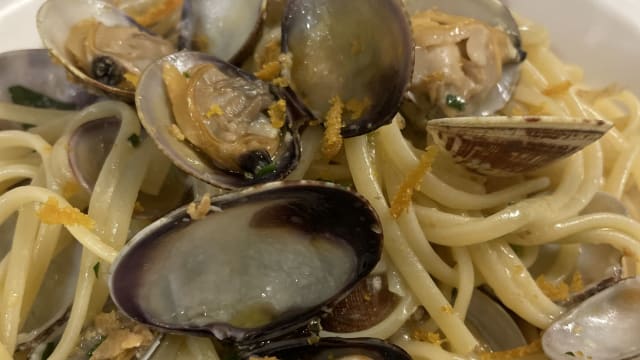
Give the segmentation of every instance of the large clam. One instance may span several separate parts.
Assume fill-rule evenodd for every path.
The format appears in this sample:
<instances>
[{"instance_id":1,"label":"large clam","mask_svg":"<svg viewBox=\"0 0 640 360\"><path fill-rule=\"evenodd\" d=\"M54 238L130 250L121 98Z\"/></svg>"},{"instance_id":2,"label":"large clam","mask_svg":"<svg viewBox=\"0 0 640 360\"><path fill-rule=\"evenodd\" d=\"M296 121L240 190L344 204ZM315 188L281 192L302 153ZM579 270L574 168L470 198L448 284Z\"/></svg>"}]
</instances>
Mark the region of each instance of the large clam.
<instances>
[{"instance_id":1,"label":"large clam","mask_svg":"<svg viewBox=\"0 0 640 360\"><path fill-rule=\"evenodd\" d=\"M547 329L542 338L542 344L545 354L554 360L580 358L598 360L617 360L637 358L640 354L640 343L637 338L640 333L640 319L637 307L640 296L640 278L636 277L623 280L589 298L564 314Z\"/></svg>"},{"instance_id":2,"label":"large clam","mask_svg":"<svg viewBox=\"0 0 640 360\"><path fill-rule=\"evenodd\" d=\"M520 37L517 25L511 14L500 0L464 0L452 1L430 0L405 0L406 7L411 17L415 47L415 66L410 88L402 107L403 115L414 123L423 124L426 119L445 116L475 115L490 115L503 107L510 98L519 77L519 64L524 58L525 54L520 48Z\"/></svg>"},{"instance_id":3,"label":"large clam","mask_svg":"<svg viewBox=\"0 0 640 360\"><path fill-rule=\"evenodd\" d=\"M382 234L378 217L364 198L348 190L332 184L307 181L271 183L214 198L209 213L202 219L193 221L182 207L141 231L125 247L112 266L109 284L112 298L122 311L138 321L166 330L211 335L220 340L232 342L252 354L286 354L285 347L300 346L301 341L281 342L274 339L287 335L310 324L312 319L326 312L360 280L369 273L380 259ZM309 353L322 350L328 339L309 348ZM386 343L376 359L384 358L384 351L398 351ZM260 343L267 340L270 345L262 349ZM354 343L334 347L358 347ZM369 346L362 342L360 348Z\"/></svg>"},{"instance_id":4,"label":"large clam","mask_svg":"<svg viewBox=\"0 0 640 360\"><path fill-rule=\"evenodd\" d=\"M331 108L340 108L341 116L339 125L343 136L354 136L369 132L390 122L396 112L410 80L413 64L413 47L409 22L400 0L387 0L374 3L367 0L326 0L314 1L290 0L286 6L282 30L282 50L288 58L285 62L285 74L298 98L317 119L324 120Z\"/></svg>"},{"instance_id":5,"label":"large clam","mask_svg":"<svg viewBox=\"0 0 640 360\"><path fill-rule=\"evenodd\" d=\"M194 52L179 52L156 61L147 68L140 81L136 95L136 105L142 124L161 150L180 168L203 181L224 188L238 188L282 178L296 166L300 154L298 133L289 110L290 102L281 94L280 90L229 64L206 54Z\"/></svg>"},{"instance_id":6,"label":"large clam","mask_svg":"<svg viewBox=\"0 0 640 360\"><path fill-rule=\"evenodd\" d=\"M610 122L603 120L579 119L550 116L535 117L531 116L491 116L489 117L467 117L436 119L428 121L427 130L436 144L449 153L455 161L481 174L499 176L510 176L539 168L577 152L602 137L612 126Z\"/></svg>"},{"instance_id":7,"label":"large clam","mask_svg":"<svg viewBox=\"0 0 640 360\"><path fill-rule=\"evenodd\" d=\"M165 39L147 32L123 12L108 3L97 0L47 0L38 11L37 20L38 30L44 44L55 58L63 64L70 73L82 82L99 91L107 93L127 101L131 101L141 72L151 61L176 51L175 46Z\"/></svg>"}]
</instances>

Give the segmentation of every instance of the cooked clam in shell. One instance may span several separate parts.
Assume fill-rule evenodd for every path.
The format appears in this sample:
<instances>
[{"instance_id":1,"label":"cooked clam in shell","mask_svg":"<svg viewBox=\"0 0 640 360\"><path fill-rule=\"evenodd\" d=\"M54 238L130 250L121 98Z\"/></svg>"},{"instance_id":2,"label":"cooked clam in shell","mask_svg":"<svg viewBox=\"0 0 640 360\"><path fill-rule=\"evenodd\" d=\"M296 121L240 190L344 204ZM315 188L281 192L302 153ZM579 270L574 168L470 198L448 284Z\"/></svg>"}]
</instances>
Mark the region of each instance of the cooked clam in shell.
<instances>
[{"instance_id":1,"label":"cooked clam in shell","mask_svg":"<svg viewBox=\"0 0 640 360\"><path fill-rule=\"evenodd\" d=\"M454 160L481 174L499 176L510 176L539 168L577 152L602 137L612 126L610 122L602 120L578 119L549 116L538 117L526 116L492 116L490 117L468 117L437 119L428 122L427 130L437 144L451 155Z\"/></svg>"},{"instance_id":2,"label":"cooked clam in shell","mask_svg":"<svg viewBox=\"0 0 640 360\"><path fill-rule=\"evenodd\" d=\"M176 51L174 45L162 38L147 32L121 11L108 3L97 0L48 0L41 7L37 16L38 30L45 46L50 50L51 54L65 66L67 70L81 81L95 89L131 102L140 75L146 66L155 59Z\"/></svg>"},{"instance_id":3,"label":"cooked clam in shell","mask_svg":"<svg viewBox=\"0 0 640 360\"><path fill-rule=\"evenodd\" d=\"M212 199L211 210L204 219L193 221L184 208L180 208L141 231L125 247L112 266L110 280L111 296L121 310L138 321L169 330L202 333L241 343L254 342L263 338L272 338L307 324L310 319L326 310L373 269L381 254L381 229L376 214L364 199L355 193L331 184L303 181L294 183L275 182Z\"/></svg>"},{"instance_id":4,"label":"cooked clam in shell","mask_svg":"<svg viewBox=\"0 0 640 360\"><path fill-rule=\"evenodd\" d=\"M223 188L238 188L282 178L296 166L300 153L298 136L288 110L288 101L278 94L278 90L235 67L209 55L195 52L180 52L156 61L143 74L136 95L136 105L142 124L159 147L179 168L204 181Z\"/></svg>"}]
</instances>

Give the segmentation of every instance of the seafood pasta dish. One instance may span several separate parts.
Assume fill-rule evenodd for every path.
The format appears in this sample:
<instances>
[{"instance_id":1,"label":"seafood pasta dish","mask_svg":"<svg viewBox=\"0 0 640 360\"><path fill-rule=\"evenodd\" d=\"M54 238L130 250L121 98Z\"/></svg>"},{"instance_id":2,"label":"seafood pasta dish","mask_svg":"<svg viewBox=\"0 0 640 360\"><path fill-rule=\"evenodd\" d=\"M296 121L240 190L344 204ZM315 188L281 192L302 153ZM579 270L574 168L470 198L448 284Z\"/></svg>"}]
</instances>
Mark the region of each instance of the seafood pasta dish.
<instances>
[{"instance_id":1,"label":"seafood pasta dish","mask_svg":"<svg viewBox=\"0 0 640 360\"><path fill-rule=\"evenodd\" d=\"M0 52L0 359L439 359L626 359L640 356L639 279L636 274L640 258L640 104L636 95L615 83L597 88L586 86L582 68L564 61L551 50L552 39L543 27L509 11L499 0L45 0L35 19L44 48Z\"/></svg>"}]
</instances>

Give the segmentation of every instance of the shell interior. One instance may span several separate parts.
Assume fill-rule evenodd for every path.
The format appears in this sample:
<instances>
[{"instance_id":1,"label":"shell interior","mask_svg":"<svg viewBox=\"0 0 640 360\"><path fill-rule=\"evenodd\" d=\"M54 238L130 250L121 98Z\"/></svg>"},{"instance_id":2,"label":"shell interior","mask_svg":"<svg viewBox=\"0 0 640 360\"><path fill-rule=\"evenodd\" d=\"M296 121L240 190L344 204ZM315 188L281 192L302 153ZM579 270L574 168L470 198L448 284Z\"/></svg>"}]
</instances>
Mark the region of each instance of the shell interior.
<instances>
[{"instance_id":1,"label":"shell interior","mask_svg":"<svg viewBox=\"0 0 640 360\"><path fill-rule=\"evenodd\" d=\"M542 338L542 343L545 354L553 359L574 359L579 356L588 359L628 359L637 357L640 353L640 343L637 338L640 331L640 320L637 307L640 296L640 277L623 280L586 300L582 303L567 312L547 329Z\"/></svg>"},{"instance_id":2,"label":"shell interior","mask_svg":"<svg viewBox=\"0 0 640 360\"><path fill-rule=\"evenodd\" d=\"M258 34L259 26L262 20L266 0L247 0L243 1L231 0L218 1L200 0L185 0L182 28L188 29L182 33L187 38L182 40L192 43L189 48L211 54L224 61L235 62Z\"/></svg>"},{"instance_id":3,"label":"shell interior","mask_svg":"<svg viewBox=\"0 0 640 360\"><path fill-rule=\"evenodd\" d=\"M491 116L493 117L470 117L435 119L428 122L427 130L437 144L451 155L455 161L481 174L499 176L510 176L545 166L556 160L569 156L602 137L613 126L610 122L602 120L579 119L556 117Z\"/></svg>"},{"instance_id":4,"label":"shell interior","mask_svg":"<svg viewBox=\"0 0 640 360\"><path fill-rule=\"evenodd\" d=\"M283 52L291 54L290 80L292 88L299 98L317 119L324 120L334 97L339 97L345 104L352 102L359 110L343 115L342 135L348 137L355 136L372 131L390 122L397 110L411 78L413 63L413 45L409 21L399 0L378 1L374 7L369 0L332 0L310 1L294 0L288 2L283 22L282 37Z\"/></svg>"},{"instance_id":5,"label":"shell interior","mask_svg":"<svg viewBox=\"0 0 640 360\"><path fill-rule=\"evenodd\" d=\"M246 177L241 174L230 172L215 166L210 159L187 141L180 140L171 132L171 128L174 123L174 117L170 102L167 96L162 75L162 66L165 61L172 63L180 72L186 72L196 65L204 63L212 63L231 76L238 76L253 81L259 81L252 76L233 66L209 55L193 52L181 52L170 55L151 64L145 71L140 80L136 94L136 104L141 123L160 149L180 168L190 174L210 184L228 189L233 189L279 179L285 176L296 166L300 154L298 134L289 127L290 123L285 125L282 129L283 134L281 144L276 155L277 161L277 168L273 173L257 178Z\"/></svg>"},{"instance_id":6,"label":"shell interior","mask_svg":"<svg viewBox=\"0 0 640 360\"><path fill-rule=\"evenodd\" d=\"M220 339L231 339L240 342L271 336L302 325L329 304L336 301L375 266L380 256L381 234L377 217L366 201L350 192L331 185L302 182L298 183L274 183L213 199L211 211L204 219L193 221L182 207L139 232L126 247L112 267L111 293L115 303L128 315L139 321L170 330L210 333Z\"/></svg>"}]
</instances>

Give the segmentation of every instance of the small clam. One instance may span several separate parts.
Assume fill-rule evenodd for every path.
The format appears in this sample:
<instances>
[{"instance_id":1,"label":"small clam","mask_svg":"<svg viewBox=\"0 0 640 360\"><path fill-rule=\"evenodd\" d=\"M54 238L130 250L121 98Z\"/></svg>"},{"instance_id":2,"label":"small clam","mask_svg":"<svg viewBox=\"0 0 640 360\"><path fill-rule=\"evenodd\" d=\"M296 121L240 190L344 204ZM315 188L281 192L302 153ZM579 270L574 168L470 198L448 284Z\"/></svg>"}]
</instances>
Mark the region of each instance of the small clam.
<instances>
[{"instance_id":1,"label":"small clam","mask_svg":"<svg viewBox=\"0 0 640 360\"><path fill-rule=\"evenodd\" d=\"M62 63L72 75L96 90L110 94L124 100L131 101L141 72L151 61L176 51L175 47L165 39L147 32L121 11L108 3L97 0L47 0L38 11L37 20L38 30L44 44L55 58Z\"/></svg>"},{"instance_id":2,"label":"small clam","mask_svg":"<svg viewBox=\"0 0 640 360\"><path fill-rule=\"evenodd\" d=\"M504 307L481 291L475 290L473 293L467 314L466 323L479 340L493 351L505 351L526 345L526 341L520 329L514 320L507 312Z\"/></svg>"},{"instance_id":3,"label":"small clam","mask_svg":"<svg viewBox=\"0 0 640 360\"><path fill-rule=\"evenodd\" d=\"M573 360L580 358L598 360L617 360L637 358L640 354L640 342L637 337L640 332L640 312L638 312L638 305L640 298L640 278L635 277L623 280L591 297L565 313L546 330L542 338L542 344L545 354L554 360L561 359Z\"/></svg>"},{"instance_id":4,"label":"small clam","mask_svg":"<svg viewBox=\"0 0 640 360\"><path fill-rule=\"evenodd\" d=\"M96 97L88 93L82 86L70 82L67 78L64 68L54 63L46 49L30 49L13 51L0 54L0 101L9 102L27 106L66 109L76 109L81 108L95 101Z\"/></svg>"},{"instance_id":5,"label":"small clam","mask_svg":"<svg viewBox=\"0 0 640 360\"><path fill-rule=\"evenodd\" d=\"M367 0L324 0L316 1L290 0L285 10L282 31L282 49L290 58L290 66L284 70L289 73L290 86L304 105L308 108L315 118L323 120L331 108L343 103L342 116L342 135L348 137L370 132L383 125L388 124L396 113L410 80L413 66L413 46L409 21L400 0L386 0L373 3Z\"/></svg>"},{"instance_id":6,"label":"small clam","mask_svg":"<svg viewBox=\"0 0 640 360\"><path fill-rule=\"evenodd\" d=\"M398 347L378 339L368 338L351 339L335 338L325 338L321 339L316 342L310 341L306 338L273 343L259 349L252 354L243 356L242 359L256 359L256 357L269 358L276 358L280 360L323 360L327 359L340 360L410 360L411 358L406 352Z\"/></svg>"},{"instance_id":7,"label":"small clam","mask_svg":"<svg viewBox=\"0 0 640 360\"><path fill-rule=\"evenodd\" d=\"M510 12L500 0L459 0L453 1L431 0L405 0L407 10L411 16L415 46L415 64L412 82L408 93L402 106L403 115L413 122L424 125L424 121L433 118L445 116L450 117L464 115L490 115L503 107L510 98L519 77L519 65L526 55L520 48L520 37L518 27Z\"/></svg>"},{"instance_id":8,"label":"small clam","mask_svg":"<svg viewBox=\"0 0 640 360\"><path fill-rule=\"evenodd\" d=\"M250 54L251 46L257 39L267 0L246 0L242 1L232 0L186 0L185 3L182 24L182 41L187 42L186 47L213 55L222 60L237 63Z\"/></svg>"},{"instance_id":9,"label":"small clam","mask_svg":"<svg viewBox=\"0 0 640 360\"><path fill-rule=\"evenodd\" d=\"M481 174L497 176L510 176L539 168L577 152L602 137L613 126L610 122L602 120L578 119L549 116L538 117L524 116L492 116L490 117L466 117L437 119L428 121L427 130L436 144L449 153L455 161Z\"/></svg>"},{"instance_id":10,"label":"small clam","mask_svg":"<svg viewBox=\"0 0 640 360\"><path fill-rule=\"evenodd\" d=\"M274 338L306 325L312 318L325 312L362 278L368 274L380 259L382 234L377 216L366 200L357 194L333 184L308 181L295 182L275 182L213 198L209 214L199 220L192 220L185 208L178 209L139 232L124 248L112 266L109 283L112 299L123 312L134 319L161 329L212 335L216 338L246 344Z\"/></svg>"},{"instance_id":11,"label":"small clam","mask_svg":"<svg viewBox=\"0 0 640 360\"><path fill-rule=\"evenodd\" d=\"M120 120L116 118L104 118L90 121L80 126L71 134L68 144L68 153L69 163L74 176L82 187L89 193L93 190L96 181L118 133L120 126ZM147 194L141 191L138 195L138 202L142 209L134 214L136 218L151 219L157 218L185 203L188 191L186 176L173 166L168 172L157 194Z\"/></svg>"},{"instance_id":12,"label":"small clam","mask_svg":"<svg viewBox=\"0 0 640 360\"><path fill-rule=\"evenodd\" d=\"M180 52L156 61L148 67L141 78L136 95L136 105L142 124L161 150L181 169L206 182L223 188L232 189L283 178L296 166L300 154L298 130L294 129L288 101L281 96L278 89L231 65L206 54L194 52Z\"/></svg>"}]
</instances>

